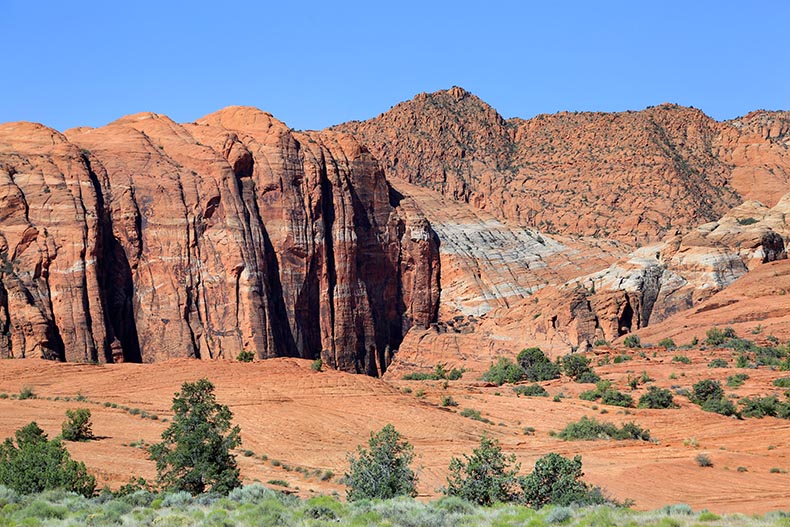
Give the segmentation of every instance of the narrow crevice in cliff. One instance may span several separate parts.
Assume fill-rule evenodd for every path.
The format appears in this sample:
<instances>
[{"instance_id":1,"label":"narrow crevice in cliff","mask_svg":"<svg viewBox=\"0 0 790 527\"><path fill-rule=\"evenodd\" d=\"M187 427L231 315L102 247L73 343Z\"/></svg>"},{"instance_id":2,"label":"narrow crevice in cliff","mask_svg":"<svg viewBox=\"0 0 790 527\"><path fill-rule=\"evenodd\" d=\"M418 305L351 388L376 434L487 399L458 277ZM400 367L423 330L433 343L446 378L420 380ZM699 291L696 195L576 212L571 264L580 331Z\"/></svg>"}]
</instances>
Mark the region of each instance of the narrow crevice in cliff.
<instances>
[{"instance_id":1,"label":"narrow crevice in cliff","mask_svg":"<svg viewBox=\"0 0 790 527\"><path fill-rule=\"evenodd\" d=\"M329 313L328 330L330 334L330 342L332 347L329 351L329 357L322 357L333 367L337 368L340 364L335 343L335 305L334 294L337 278L335 263L334 241L333 230L335 219L333 193L326 169L326 161L322 160L320 171L321 206L324 229L324 263L327 276L327 305Z\"/></svg>"},{"instance_id":2,"label":"narrow crevice in cliff","mask_svg":"<svg viewBox=\"0 0 790 527\"><path fill-rule=\"evenodd\" d=\"M103 347L104 358L108 363L121 359L125 362L142 362L141 354L133 307L134 286L131 269L125 252L119 240L113 235L113 217L106 205L104 192L88 155L83 155L90 181L96 193L98 222L96 265L100 291L100 300L103 304L107 337L107 341ZM122 357L112 357L112 342L115 338L119 340L122 353ZM139 231L141 227L139 213L134 220Z\"/></svg>"},{"instance_id":3,"label":"narrow crevice in cliff","mask_svg":"<svg viewBox=\"0 0 790 527\"><path fill-rule=\"evenodd\" d=\"M632 328L634 311L627 296L626 297L626 303L624 307L622 312L618 318L618 336L621 336L631 332Z\"/></svg>"}]
</instances>

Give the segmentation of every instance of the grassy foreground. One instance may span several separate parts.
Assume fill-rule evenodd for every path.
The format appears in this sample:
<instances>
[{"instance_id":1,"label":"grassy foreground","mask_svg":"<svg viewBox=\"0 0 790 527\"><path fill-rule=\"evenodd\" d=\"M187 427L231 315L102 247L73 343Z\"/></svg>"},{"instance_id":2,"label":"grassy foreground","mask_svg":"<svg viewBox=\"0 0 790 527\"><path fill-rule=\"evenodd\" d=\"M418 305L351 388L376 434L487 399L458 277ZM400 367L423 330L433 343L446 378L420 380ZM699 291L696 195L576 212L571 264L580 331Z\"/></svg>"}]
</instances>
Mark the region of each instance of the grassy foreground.
<instances>
[{"instance_id":1,"label":"grassy foreground","mask_svg":"<svg viewBox=\"0 0 790 527\"><path fill-rule=\"evenodd\" d=\"M630 527L653 526L662 527L743 526L790 527L790 512L774 512L761 516L730 515L720 516L704 511L696 512L686 505L672 505L656 511L642 512L608 506L582 507L546 507L538 511L515 505L500 505L487 508L476 506L457 498L447 497L428 503L406 498L378 501L361 501L346 503L327 495L304 500L272 490L258 483L236 489L226 497L203 495L193 497L185 492L158 494L142 491L120 497L107 493L91 498L63 491L48 491L44 493L22 496L0 485L0 527L23 526L114 526L135 527L139 526L184 527L190 526L223 527L249 526L306 527L331 526L443 527L466 526L473 527L544 526L557 525L587 527Z\"/></svg>"}]
</instances>

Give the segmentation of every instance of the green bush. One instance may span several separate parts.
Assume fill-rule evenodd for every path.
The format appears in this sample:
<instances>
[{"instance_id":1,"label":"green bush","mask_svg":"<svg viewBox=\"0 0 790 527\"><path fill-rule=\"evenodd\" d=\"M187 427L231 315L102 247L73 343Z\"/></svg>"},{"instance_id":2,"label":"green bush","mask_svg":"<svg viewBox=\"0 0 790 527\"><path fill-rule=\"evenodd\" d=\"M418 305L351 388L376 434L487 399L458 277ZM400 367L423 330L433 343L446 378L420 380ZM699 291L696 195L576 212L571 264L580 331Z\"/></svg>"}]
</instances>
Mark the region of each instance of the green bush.
<instances>
[{"instance_id":1,"label":"green bush","mask_svg":"<svg viewBox=\"0 0 790 527\"><path fill-rule=\"evenodd\" d=\"M522 369L528 381L538 382L555 379L560 377L560 367L549 359L539 347L533 347L522 350L518 355L516 361Z\"/></svg>"},{"instance_id":2,"label":"green bush","mask_svg":"<svg viewBox=\"0 0 790 527\"><path fill-rule=\"evenodd\" d=\"M240 362L243 362L248 363L253 361L255 357L255 356L254 352L250 351L242 350L237 356L236 360Z\"/></svg>"},{"instance_id":3,"label":"green bush","mask_svg":"<svg viewBox=\"0 0 790 527\"><path fill-rule=\"evenodd\" d=\"M0 484L10 488L21 494L29 494L51 489L62 488L86 496L94 495L96 479L88 473L84 463L74 461L59 440L48 440L46 435L34 421L15 432L16 446L11 438L7 438L0 448Z\"/></svg>"},{"instance_id":4,"label":"green bush","mask_svg":"<svg viewBox=\"0 0 790 527\"><path fill-rule=\"evenodd\" d=\"M317 372L321 372L323 367L323 360L320 358L316 358L311 364L311 368L312 370Z\"/></svg>"},{"instance_id":5,"label":"green bush","mask_svg":"<svg viewBox=\"0 0 790 527\"><path fill-rule=\"evenodd\" d=\"M601 403L604 404L625 407L631 407L635 404L633 398L629 395L613 389L608 389L601 394Z\"/></svg>"},{"instance_id":6,"label":"green bush","mask_svg":"<svg viewBox=\"0 0 790 527\"><path fill-rule=\"evenodd\" d=\"M638 335L632 335L625 336L623 343L626 347L631 348L641 348L641 343L640 339Z\"/></svg>"},{"instance_id":7,"label":"green bush","mask_svg":"<svg viewBox=\"0 0 790 527\"><path fill-rule=\"evenodd\" d=\"M708 368L726 368L730 365L729 364L725 359L719 358L715 358L717 359L714 359L708 363Z\"/></svg>"},{"instance_id":8,"label":"green bush","mask_svg":"<svg viewBox=\"0 0 790 527\"><path fill-rule=\"evenodd\" d=\"M701 404L701 408L706 411L727 416L737 415L737 410L734 404L729 400L723 397L719 399L711 399L707 400Z\"/></svg>"},{"instance_id":9,"label":"green bush","mask_svg":"<svg viewBox=\"0 0 790 527\"><path fill-rule=\"evenodd\" d=\"M525 385L515 386L513 389L516 394L520 396L537 396L546 397L550 394L541 386L535 383L534 383L530 385Z\"/></svg>"},{"instance_id":10,"label":"green bush","mask_svg":"<svg viewBox=\"0 0 790 527\"><path fill-rule=\"evenodd\" d=\"M499 386L506 383L515 383L520 381L524 376L524 370L517 364L506 357L500 357L483 376L483 380Z\"/></svg>"},{"instance_id":11,"label":"green bush","mask_svg":"<svg viewBox=\"0 0 790 527\"><path fill-rule=\"evenodd\" d=\"M790 401L779 401L777 397L773 395L765 397L745 398L740 401L742 406L741 415L745 417L761 418L766 416L777 417L786 419L790 418Z\"/></svg>"},{"instance_id":12,"label":"green bush","mask_svg":"<svg viewBox=\"0 0 790 527\"><path fill-rule=\"evenodd\" d=\"M676 355L672 357L672 362L686 364L691 364L691 361L689 357L685 355Z\"/></svg>"},{"instance_id":13,"label":"green bush","mask_svg":"<svg viewBox=\"0 0 790 527\"><path fill-rule=\"evenodd\" d=\"M37 397L32 387L25 384L20 391L17 397L20 400L32 399Z\"/></svg>"},{"instance_id":14,"label":"green bush","mask_svg":"<svg viewBox=\"0 0 790 527\"><path fill-rule=\"evenodd\" d=\"M626 440L631 439L649 441L650 437L649 430L643 429L634 423L626 423L620 428L611 423L600 422L595 419L584 416L579 421L569 423L558 435L561 439L568 440L594 440L603 439Z\"/></svg>"},{"instance_id":15,"label":"green bush","mask_svg":"<svg viewBox=\"0 0 790 527\"><path fill-rule=\"evenodd\" d=\"M590 366L591 360L578 353L573 353L563 357L561 363L565 374L572 378L577 382L584 383L589 383L596 382L601 379L593 372Z\"/></svg>"},{"instance_id":16,"label":"green bush","mask_svg":"<svg viewBox=\"0 0 790 527\"><path fill-rule=\"evenodd\" d=\"M241 484L235 458L229 451L241 445L239 426L231 427L232 413L229 408L216 402L213 384L205 378L193 383L185 382L173 400L172 408L174 412L171 424L162 434L162 441L149 448L151 459L156 461L158 481L162 488L171 491L185 491L195 495L208 491L226 494Z\"/></svg>"},{"instance_id":17,"label":"green bush","mask_svg":"<svg viewBox=\"0 0 790 527\"><path fill-rule=\"evenodd\" d=\"M670 390L664 389L654 386L650 386L647 392L640 397L638 406L641 408L658 409L676 408L677 406L674 402L673 396Z\"/></svg>"},{"instance_id":18,"label":"green bush","mask_svg":"<svg viewBox=\"0 0 790 527\"><path fill-rule=\"evenodd\" d=\"M90 409L85 408L81 408L73 410L66 410L66 419L62 425L62 436L65 441L87 441L95 438L92 432L91 415Z\"/></svg>"},{"instance_id":19,"label":"green bush","mask_svg":"<svg viewBox=\"0 0 790 527\"><path fill-rule=\"evenodd\" d=\"M454 400L451 396L448 395L443 397L441 402L441 406L446 407L450 407L450 406L454 407L458 406L458 402Z\"/></svg>"},{"instance_id":20,"label":"green bush","mask_svg":"<svg viewBox=\"0 0 790 527\"><path fill-rule=\"evenodd\" d=\"M749 379L749 375L742 373L738 373L728 377L726 384L729 387L733 388L737 388L743 385L746 380Z\"/></svg>"},{"instance_id":21,"label":"green bush","mask_svg":"<svg viewBox=\"0 0 790 527\"><path fill-rule=\"evenodd\" d=\"M718 381L711 379L704 379L694 384L692 388L693 389L692 402L697 404L701 404L708 400L715 399L720 399L725 396L723 389Z\"/></svg>"},{"instance_id":22,"label":"green bush","mask_svg":"<svg viewBox=\"0 0 790 527\"><path fill-rule=\"evenodd\" d=\"M778 378L773 381L773 385L780 388L790 388L790 377L781 377L783 378Z\"/></svg>"},{"instance_id":23,"label":"green bush","mask_svg":"<svg viewBox=\"0 0 790 527\"><path fill-rule=\"evenodd\" d=\"M578 505L601 504L605 501L600 491L592 487L581 480L583 476L581 456L575 456L572 460L555 453L550 453L537 460L532 473L522 479L521 484L523 491L522 501L535 509L539 509L548 505L568 506L573 504Z\"/></svg>"},{"instance_id":24,"label":"green bush","mask_svg":"<svg viewBox=\"0 0 790 527\"><path fill-rule=\"evenodd\" d=\"M484 435L481 439L479 446L473 450L471 455L464 454L462 459L452 458L449 467L449 474L447 478L447 485L444 491L445 495L458 497L473 503L485 506L489 506L499 502L506 502L517 501L520 497L520 491L517 477L520 465L515 461L515 455L505 455L502 451L497 440Z\"/></svg>"},{"instance_id":25,"label":"green bush","mask_svg":"<svg viewBox=\"0 0 790 527\"><path fill-rule=\"evenodd\" d=\"M350 502L365 499L388 499L398 496L415 496L417 477L410 465L414 458L413 447L396 430L393 425L388 424L375 434L371 433L368 443L369 449L357 447L357 456L349 454L349 470L345 475L346 485L348 486L347 497Z\"/></svg>"},{"instance_id":26,"label":"green bush","mask_svg":"<svg viewBox=\"0 0 790 527\"><path fill-rule=\"evenodd\" d=\"M489 424L495 424L490 420L481 416L481 411L471 408L464 408L460 413L461 416Z\"/></svg>"},{"instance_id":27,"label":"green bush","mask_svg":"<svg viewBox=\"0 0 790 527\"><path fill-rule=\"evenodd\" d=\"M669 338L663 338L665 339L661 339L658 343L658 346L663 347L668 350L673 349L677 346L676 345L673 339Z\"/></svg>"},{"instance_id":28,"label":"green bush","mask_svg":"<svg viewBox=\"0 0 790 527\"><path fill-rule=\"evenodd\" d=\"M697 455L695 459L697 463L700 467L710 467L714 466L712 461L708 455L704 453L701 453Z\"/></svg>"}]
</instances>

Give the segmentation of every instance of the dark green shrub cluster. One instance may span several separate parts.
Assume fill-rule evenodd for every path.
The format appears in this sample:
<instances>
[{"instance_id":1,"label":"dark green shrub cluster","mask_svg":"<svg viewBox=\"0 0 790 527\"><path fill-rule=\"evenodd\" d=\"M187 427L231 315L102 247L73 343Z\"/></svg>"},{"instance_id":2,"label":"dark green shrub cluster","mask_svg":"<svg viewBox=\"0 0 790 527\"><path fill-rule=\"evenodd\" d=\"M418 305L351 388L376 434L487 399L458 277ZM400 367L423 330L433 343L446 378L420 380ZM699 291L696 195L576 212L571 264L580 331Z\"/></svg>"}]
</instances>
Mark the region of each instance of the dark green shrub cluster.
<instances>
[{"instance_id":1,"label":"dark green shrub cluster","mask_svg":"<svg viewBox=\"0 0 790 527\"><path fill-rule=\"evenodd\" d=\"M523 350L519 353L516 360L518 364L522 369L527 380L537 382L555 379L560 377L560 368L557 364L550 361L550 360L539 347L532 347Z\"/></svg>"},{"instance_id":2,"label":"dark green shrub cluster","mask_svg":"<svg viewBox=\"0 0 790 527\"><path fill-rule=\"evenodd\" d=\"M236 360L240 362L243 362L248 363L253 361L255 357L255 356L254 352L250 351L242 350L237 356Z\"/></svg>"},{"instance_id":3,"label":"dark green shrub cluster","mask_svg":"<svg viewBox=\"0 0 790 527\"><path fill-rule=\"evenodd\" d=\"M725 359L719 358L718 358L711 360L708 364L708 368L726 368L730 365L729 364Z\"/></svg>"},{"instance_id":4,"label":"dark green shrub cluster","mask_svg":"<svg viewBox=\"0 0 790 527\"><path fill-rule=\"evenodd\" d=\"M673 349L677 346L676 345L673 339L669 338L663 338L665 339L661 339L658 343L658 346L663 347L668 350Z\"/></svg>"},{"instance_id":5,"label":"dark green shrub cluster","mask_svg":"<svg viewBox=\"0 0 790 527\"><path fill-rule=\"evenodd\" d=\"M631 348L641 348L641 341L638 335L631 334L625 337L623 343L626 347Z\"/></svg>"},{"instance_id":6,"label":"dark green shrub cluster","mask_svg":"<svg viewBox=\"0 0 790 527\"><path fill-rule=\"evenodd\" d=\"M454 400L452 396L448 395L443 397L441 402L441 406L446 407L454 407L458 406L458 402Z\"/></svg>"},{"instance_id":7,"label":"dark green shrub cluster","mask_svg":"<svg viewBox=\"0 0 790 527\"><path fill-rule=\"evenodd\" d=\"M726 383L727 386L733 388L737 388L743 385L746 380L749 379L749 375L744 373L738 373L728 377Z\"/></svg>"},{"instance_id":8,"label":"dark green shrub cluster","mask_svg":"<svg viewBox=\"0 0 790 527\"><path fill-rule=\"evenodd\" d=\"M430 373L418 372L414 372L407 374L402 377L403 380L459 380L467 370L464 368L454 368L448 371L443 364L438 364L434 366L434 370Z\"/></svg>"},{"instance_id":9,"label":"dark green shrub cluster","mask_svg":"<svg viewBox=\"0 0 790 527\"><path fill-rule=\"evenodd\" d=\"M605 501L600 491L583 482L582 462L580 456L569 459L555 453L551 453L538 459L534 466L533 472L526 476L518 476L519 466L514 455L507 455L503 453L497 440L483 435L479 446L470 455L464 454L463 459L453 458L450 464L447 485L443 491L447 496L461 498L469 502L485 506L501 503L514 502L524 503L536 509L549 505L567 506L572 505L599 504Z\"/></svg>"},{"instance_id":10,"label":"dark green shrub cluster","mask_svg":"<svg viewBox=\"0 0 790 527\"><path fill-rule=\"evenodd\" d=\"M34 421L15 432L16 445L10 437L0 446L0 484L15 490L20 493L27 494L60 488L86 496L90 496L94 493L96 481L94 477L87 473L84 463L74 461L58 439L50 440Z\"/></svg>"},{"instance_id":11,"label":"dark green shrub cluster","mask_svg":"<svg viewBox=\"0 0 790 527\"><path fill-rule=\"evenodd\" d=\"M790 419L790 401L780 401L775 395L763 397L745 398L740 401L742 406L741 413L743 417L761 418L766 416L777 417L785 419Z\"/></svg>"},{"instance_id":12,"label":"dark green shrub cluster","mask_svg":"<svg viewBox=\"0 0 790 527\"><path fill-rule=\"evenodd\" d=\"M578 421L569 423L557 436L565 440L596 440L600 439L631 440L629 439L648 441L651 439L649 430L641 428L633 422L625 423L619 428L613 423L600 422L595 419L584 416Z\"/></svg>"},{"instance_id":13,"label":"dark green shrub cluster","mask_svg":"<svg viewBox=\"0 0 790 527\"><path fill-rule=\"evenodd\" d=\"M573 353L562 357L562 367L566 375L567 375L575 381L579 383L591 383L598 382L601 378L591 369L591 360L582 355L577 353Z\"/></svg>"},{"instance_id":14,"label":"dark green shrub cluster","mask_svg":"<svg viewBox=\"0 0 790 527\"><path fill-rule=\"evenodd\" d=\"M515 386L512 390L519 396L537 396L546 397L550 394L541 386L538 384L534 383L530 385L523 385Z\"/></svg>"},{"instance_id":15,"label":"dark green shrub cluster","mask_svg":"<svg viewBox=\"0 0 790 527\"><path fill-rule=\"evenodd\" d=\"M638 404L639 408L660 409L677 408L677 406L674 402L673 396L670 390L664 389L654 386L650 386L647 392L640 397Z\"/></svg>"},{"instance_id":16,"label":"dark green shrub cluster","mask_svg":"<svg viewBox=\"0 0 790 527\"><path fill-rule=\"evenodd\" d=\"M483 376L483 380L499 386L506 383L516 383L523 379L524 372L520 365L505 357L500 357L489 369Z\"/></svg>"},{"instance_id":17,"label":"dark green shrub cluster","mask_svg":"<svg viewBox=\"0 0 790 527\"><path fill-rule=\"evenodd\" d=\"M696 404L700 405L703 410L727 416L736 415L737 411L734 404L724 396L724 391L719 382L711 379L705 379L694 384L692 388L693 392L689 399Z\"/></svg>"},{"instance_id":18,"label":"dark green shrub cluster","mask_svg":"<svg viewBox=\"0 0 790 527\"><path fill-rule=\"evenodd\" d=\"M691 361L689 357L685 355L679 355L681 354L673 356L672 361L672 362L686 364L691 364Z\"/></svg>"},{"instance_id":19,"label":"dark green shrub cluster","mask_svg":"<svg viewBox=\"0 0 790 527\"><path fill-rule=\"evenodd\" d=\"M600 399L603 404L625 407L632 407L634 403L633 398L629 395L618 391L612 387L610 381L599 381L596 385L596 389L583 392L579 395L581 399L593 401Z\"/></svg>"},{"instance_id":20,"label":"dark green shrub cluster","mask_svg":"<svg viewBox=\"0 0 790 527\"><path fill-rule=\"evenodd\" d=\"M790 377L781 377L783 378L778 378L773 381L773 385L780 388L790 388Z\"/></svg>"},{"instance_id":21,"label":"dark green shrub cluster","mask_svg":"<svg viewBox=\"0 0 790 527\"><path fill-rule=\"evenodd\" d=\"M460 416L468 418L488 424L494 424L492 421L482 416L480 411L475 409L469 408L465 408L460 412Z\"/></svg>"}]
</instances>

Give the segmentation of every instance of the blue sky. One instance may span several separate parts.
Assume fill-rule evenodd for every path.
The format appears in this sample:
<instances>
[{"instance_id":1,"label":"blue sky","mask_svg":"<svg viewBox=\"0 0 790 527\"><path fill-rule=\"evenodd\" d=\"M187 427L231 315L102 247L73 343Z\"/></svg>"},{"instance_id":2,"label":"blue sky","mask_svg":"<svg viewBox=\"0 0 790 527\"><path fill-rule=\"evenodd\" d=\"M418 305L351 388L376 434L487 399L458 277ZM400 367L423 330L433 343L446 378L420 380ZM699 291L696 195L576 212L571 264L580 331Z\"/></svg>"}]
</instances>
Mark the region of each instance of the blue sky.
<instances>
[{"instance_id":1,"label":"blue sky","mask_svg":"<svg viewBox=\"0 0 790 527\"><path fill-rule=\"evenodd\" d=\"M526 117L563 110L627 110L668 102L698 107L718 120L732 118L754 109L790 109L790 1L623 1L468 2L456 1L341 2L283 1L276 2L78 1L0 0L0 122L19 120L39 121L61 130L77 125L100 126L130 112L149 111L164 113L179 121L190 121L225 106L237 104L258 106L298 129L314 129L349 120L370 118L421 92L462 86L489 102L505 117Z\"/></svg>"}]
</instances>

